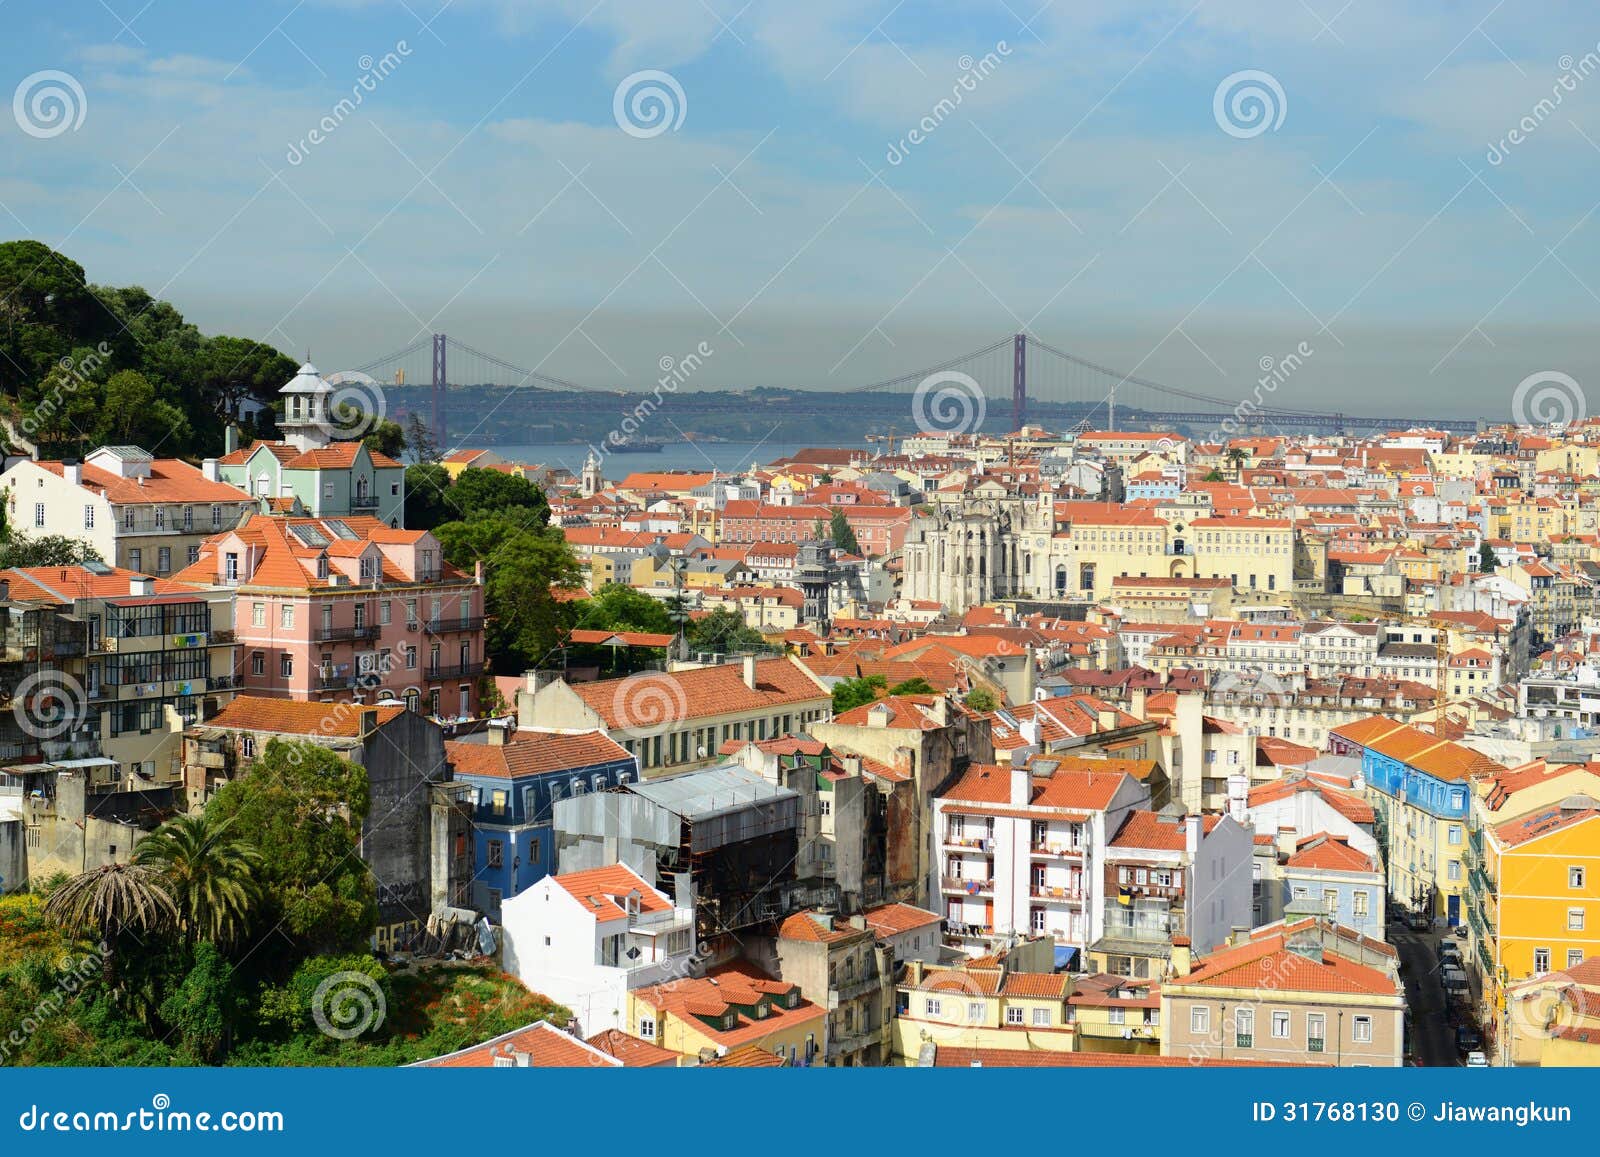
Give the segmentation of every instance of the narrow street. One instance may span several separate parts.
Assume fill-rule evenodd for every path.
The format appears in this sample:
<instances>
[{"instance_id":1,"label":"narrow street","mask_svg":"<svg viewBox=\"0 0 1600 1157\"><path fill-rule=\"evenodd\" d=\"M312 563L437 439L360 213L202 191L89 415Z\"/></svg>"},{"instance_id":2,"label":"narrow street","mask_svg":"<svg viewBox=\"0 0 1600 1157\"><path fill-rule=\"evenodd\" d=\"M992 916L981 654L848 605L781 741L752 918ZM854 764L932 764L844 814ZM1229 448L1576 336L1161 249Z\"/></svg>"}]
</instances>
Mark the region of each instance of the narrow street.
<instances>
[{"instance_id":1,"label":"narrow street","mask_svg":"<svg viewBox=\"0 0 1600 1157\"><path fill-rule=\"evenodd\" d=\"M1440 981L1436 946L1440 937L1434 932L1415 932L1397 923L1390 923L1387 934L1400 956L1412 1037L1410 1049L1420 1065L1427 1067L1449 1067L1460 1063L1455 1043L1454 1028L1449 1019L1449 1006Z\"/></svg>"}]
</instances>

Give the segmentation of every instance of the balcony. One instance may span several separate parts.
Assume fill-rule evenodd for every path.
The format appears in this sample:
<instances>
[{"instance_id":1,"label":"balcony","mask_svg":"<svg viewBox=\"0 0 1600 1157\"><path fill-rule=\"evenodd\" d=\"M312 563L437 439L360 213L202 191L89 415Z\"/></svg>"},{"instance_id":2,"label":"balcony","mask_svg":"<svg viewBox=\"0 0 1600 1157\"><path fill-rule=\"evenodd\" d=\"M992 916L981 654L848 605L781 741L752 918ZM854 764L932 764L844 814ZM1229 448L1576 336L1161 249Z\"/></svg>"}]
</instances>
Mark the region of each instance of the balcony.
<instances>
[{"instance_id":1,"label":"balcony","mask_svg":"<svg viewBox=\"0 0 1600 1157\"><path fill-rule=\"evenodd\" d=\"M376 638L379 634L379 628L373 624L365 626L319 626L314 633L315 640L320 642L343 641L355 641Z\"/></svg>"},{"instance_id":2,"label":"balcony","mask_svg":"<svg viewBox=\"0 0 1600 1157\"><path fill-rule=\"evenodd\" d=\"M376 494L358 494L353 496L350 501L351 510L372 510L378 508L380 501Z\"/></svg>"},{"instance_id":3,"label":"balcony","mask_svg":"<svg viewBox=\"0 0 1600 1157\"><path fill-rule=\"evenodd\" d=\"M355 675L351 672L325 668L315 671L314 685L316 690L321 691L347 690L353 688L357 681Z\"/></svg>"},{"instance_id":4,"label":"balcony","mask_svg":"<svg viewBox=\"0 0 1600 1157\"><path fill-rule=\"evenodd\" d=\"M984 851L991 850L992 839L985 837L972 837L947 835L943 841L943 846L954 849L967 849Z\"/></svg>"},{"instance_id":5,"label":"balcony","mask_svg":"<svg viewBox=\"0 0 1600 1157\"><path fill-rule=\"evenodd\" d=\"M981 896L993 896L993 880L954 876L943 876L942 881L942 890L947 893Z\"/></svg>"},{"instance_id":6,"label":"balcony","mask_svg":"<svg viewBox=\"0 0 1600 1157\"><path fill-rule=\"evenodd\" d=\"M1057 859L1081 859L1083 855L1083 845L1036 845L1030 849L1030 855L1034 858Z\"/></svg>"},{"instance_id":7,"label":"balcony","mask_svg":"<svg viewBox=\"0 0 1600 1157\"><path fill-rule=\"evenodd\" d=\"M482 674L484 666L482 662L445 666L429 666L426 671L426 680L435 681L465 678L476 678Z\"/></svg>"},{"instance_id":8,"label":"balcony","mask_svg":"<svg viewBox=\"0 0 1600 1157\"><path fill-rule=\"evenodd\" d=\"M1029 893L1031 898L1049 901L1077 903L1081 903L1083 899L1083 893L1081 889L1033 885Z\"/></svg>"},{"instance_id":9,"label":"balcony","mask_svg":"<svg viewBox=\"0 0 1600 1157\"><path fill-rule=\"evenodd\" d=\"M445 618L430 620L424 624L424 631L432 636L450 633L473 632L483 629L485 619L482 615L462 618Z\"/></svg>"}]
</instances>

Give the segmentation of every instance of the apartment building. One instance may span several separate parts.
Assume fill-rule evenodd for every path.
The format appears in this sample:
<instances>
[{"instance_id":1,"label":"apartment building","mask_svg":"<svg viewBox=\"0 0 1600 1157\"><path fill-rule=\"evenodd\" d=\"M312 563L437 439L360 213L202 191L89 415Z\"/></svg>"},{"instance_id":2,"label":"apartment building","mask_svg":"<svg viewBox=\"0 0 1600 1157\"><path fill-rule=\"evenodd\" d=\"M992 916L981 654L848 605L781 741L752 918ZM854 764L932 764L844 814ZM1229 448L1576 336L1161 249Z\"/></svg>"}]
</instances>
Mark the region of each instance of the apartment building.
<instances>
[{"instance_id":1,"label":"apartment building","mask_svg":"<svg viewBox=\"0 0 1600 1157\"><path fill-rule=\"evenodd\" d=\"M433 716L475 717L485 657L483 588L480 576L462 572L444 562L439 542L430 532L397 530L371 518L319 518L255 515L235 529L207 539L198 561L174 578L190 586L228 591L236 598L241 685L253 694L327 702L370 702L391 698Z\"/></svg>"},{"instance_id":2,"label":"apartment building","mask_svg":"<svg viewBox=\"0 0 1600 1157\"><path fill-rule=\"evenodd\" d=\"M5 502L7 523L31 536L57 535L87 543L109 565L158 577L168 577L194 562L206 537L231 528L258 509L250 494L222 479L216 460L208 460L198 468L179 459L159 459L136 446L107 446L92 451L82 463L20 461L0 475L0 499Z\"/></svg>"}]
</instances>

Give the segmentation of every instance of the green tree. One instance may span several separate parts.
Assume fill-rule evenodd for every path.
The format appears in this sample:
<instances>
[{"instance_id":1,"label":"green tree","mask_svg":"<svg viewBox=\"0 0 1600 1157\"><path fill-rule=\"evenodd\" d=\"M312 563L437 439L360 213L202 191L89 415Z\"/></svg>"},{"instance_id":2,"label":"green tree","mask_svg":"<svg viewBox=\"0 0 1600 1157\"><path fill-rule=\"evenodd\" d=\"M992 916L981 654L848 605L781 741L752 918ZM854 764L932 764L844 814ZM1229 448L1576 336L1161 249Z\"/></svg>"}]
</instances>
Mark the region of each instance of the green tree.
<instances>
[{"instance_id":1,"label":"green tree","mask_svg":"<svg viewBox=\"0 0 1600 1157\"><path fill-rule=\"evenodd\" d=\"M892 695L931 695L937 693L936 688L923 677L917 676L889 688L888 693Z\"/></svg>"},{"instance_id":2,"label":"green tree","mask_svg":"<svg viewBox=\"0 0 1600 1157\"><path fill-rule=\"evenodd\" d=\"M117 980L117 956L127 938L156 935L175 925L179 913L156 871L143 865L113 863L79 874L54 890L45 902L45 915L72 938L84 938L92 929L98 933L103 979L109 988Z\"/></svg>"},{"instance_id":3,"label":"green tree","mask_svg":"<svg viewBox=\"0 0 1600 1157\"><path fill-rule=\"evenodd\" d=\"M488 514L505 515L525 529L534 529L549 524L549 503L540 488L523 477L494 470L468 468L461 471L449 489L447 501L455 513L453 518L465 520Z\"/></svg>"},{"instance_id":4,"label":"green tree","mask_svg":"<svg viewBox=\"0 0 1600 1157\"><path fill-rule=\"evenodd\" d=\"M35 567L71 566L90 561L101 561L99 553L87 542L58 535L47 535L29 538L19 534L9 540L0 532L0 569Z\"/></svg>"},{"instance_id":5,"label":"green tree","mask_svg":"<svg viewBox=\"0 0 1600 1157\"><path fill-rule=\"evenodd\" d=\"M451 503L449 493L452 483L447 470L437 463L421 462L407 467L405 478L405 527L412 530L431 530L442 524L460 518L460 513Z\"/></svg>"},{"instance_id":6,"label":"green tree","mask_svg":"<svg viewBox=\"0 0 1600 1157\"><path fill-rule=\"evenodd\" d=\"M874 702L886 688L886 677L875 674L841 680L832 688L833 711L836 716L864 704Z\"/></svg>"},{"instance_id":7,"label":"green tree","mask_svg":"<svg viewBox=\"0 0 1600 1157\"><path fill-rule=\"evenodd\" d=\"M1481 542L1479 550L1479 571L1483 574L1494 574L1498 567L1498 556L1493 547L1487 542Z\"/></svg>"},{"instance_id":8,"label":"green tree","mask_svg":"<svg viewBox=\"0 0 1600 1157\"><path fill-rule=\"evenodd\" d=\"M210 810L204 813L173 816L143 840L135 849L134 862L156 869L179 911L178 929L187 941L208 940L227 945L245 931L257 896L255 873L263 858L256 845L233 834L235 817L222 818Z\"/></svg>"},{"instance_id":9,"label":"green tree","mask_svg":"<svg viewBox=\"0 0 1600 1157\"><path fill-rule=\"evenodd\" d=\"M765 637L758 631L748 626L739 614L724 608L720 608L691 621L686 632L691 650L728 653L771 650Z\"/></svg>"},{"instance_id":10,"label":"green tree","mask_svg":"<svg viewBox=\"0 0 1600 1157\"><path fill-rule=\"evenodd\" d=\"M197 1063L212 1064L218 1060L237 1016L238 994L234 982L234 970L215 945L202 940L193 950L193 963L180 983L168 993L159 1008L161 1017L179 1036L186 1051Z\"/></svg>"},{"instance_id":11,"label":"green tree","mask_svg":"<svg viewBox=\"0 0 1600 1157\"><path fill-rule=\"evenodd\" d=\"M860 545L854 532L847 521L843 511L835 509L831 517L829 535L837 549L846 553L858 555L862 553Z\"/></svg>"},{"instance_id":12,"label":"green tree","mask_svg":"<svg viewBox=\"0 0 1600 1157\"><path fill-rule=\"evenodd\" d=\"M577 604L574 626L581 629L669 633L675 630L667 605L663 601L623 584L609 582L593 597Z\"/></svg>"},{"instance_id":13,"label":"green tree","mask_svg":"<svg viewBox=\"0 0 1600 1157\"><path fill-rule=\"evenodd\" d=\"M1206 482L1222 482L1226 481L1225 477L1217 468L1212 468L1202 479Z\"/></svg>"},{"instance_id":14,"label":"green tree","mask_svg":"<svg viewBox=\"0 0 1600 1157\"><path fill-rule=\"evenodd\" d=\"M419 413L413 412L408 417L405 428L405 440L407 448L414 462L422 464L438 464L443 456L443 451L431 428Z\"/></svg>"},{"instance_id":15,"label":"green tree","mask_svg":"<svg viewBox=\"0 0 1600 1157\"><path fill-rule=\"evenodd\" d=\"M258 847L271 850L253 871L261 892L254 936L288 939L302 952L345 950L365 945L375 927L377 915L373 877L360 858L361 831L371 802L366 770L316 743L272 740L250 768L221 787L206 808L208 820L251 835Z\"/></svg>"},{"instance_id":16,"label":"green tree","mask_svg":"<svg viewBox=\"0 0 1600 1157\"><path fill-rule=\"evenodd\" d=\"M92 441L102 444L161 446L170 440L180 447L189 440L189 420L182 410L163 398L154 383L137 370L122 370L111 376L105 384L98 422L93 428Z\"/></svg>"},{"instance_id":17,"label":"green tree","mask_svg":"<svg viewBox=\"0 0 1600 1157\"><path fill-rule=\"evenodd\" d=\"M985 687L979 686L971 690L964 699L965 705L977 713L992 712L998 708L999 703L993 693Z\"/></svg>"},{"instance_id":18,"label":"green tree","mask_svg":"<svg viewBox=\"0 0 1600 1157\"><path fill-rule=\"evenodd\" d=\"M0 342L0 395L18 396L24 387L41 382L62 359L86 341L91 346L112 324L89 290L82 267L39 241L28 240L0 243Z\"/></svg>"},{"instance_id":19,"label":"green tree","mask_svg":"<svg viewBox=\"0 0 1600 1157\"><path fill-rule=\"evenodd\" d=\"M362 440L369 451L387 456L398 461L403 457L406 448L405 433L402 427L396 422L386 419L380 419Z\"/></svg>"},{"instance_id":20,"label":"green tree","mask_svg":"<svg viewBox=\"0 0 1600 1157\"><path fill-rule=\"evenodd\" d=\"M481 561L485 569L484 583L488 645L491 653L514 669L541 666L556 649L573 620L568 604L556 602L551 588L577 586L582 574L560 529L548 527L528 529L511 513L481 515L469 521L451 521L434 528L448 562L466 569Z\"/></svg>"}]
</instances>

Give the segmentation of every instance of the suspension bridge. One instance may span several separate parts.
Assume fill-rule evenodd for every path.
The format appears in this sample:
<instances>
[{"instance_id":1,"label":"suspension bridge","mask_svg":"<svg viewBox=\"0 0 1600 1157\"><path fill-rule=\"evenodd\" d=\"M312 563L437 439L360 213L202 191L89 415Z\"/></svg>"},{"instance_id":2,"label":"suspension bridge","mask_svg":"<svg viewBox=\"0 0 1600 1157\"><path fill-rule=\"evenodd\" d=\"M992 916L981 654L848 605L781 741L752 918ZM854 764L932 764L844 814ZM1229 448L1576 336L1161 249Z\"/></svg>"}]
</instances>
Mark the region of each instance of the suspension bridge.
<instances>
[{"instance_id":1,"label":"suspension bridge","mask_svg":"<svg viewBox=\"0 0 1600 1157\"><path fill-rule=\"evenodd\" d=\"M1481 424L1475 419L1366 415L1270 405L1284 367L1276 367L1238 396L1228 397L1161 383L1091 361L1024 333L1015 333L975 350L891 378L829 389L829 395L914 394L932 379L942 383L965 382L980 391L985 403L1010 401L1010 430L1018 430L1031 422L1060 429L1156 429L1282 433L1354 434L1421 427L1459 434L1475 433ZM447 390L462 387L529 387L566 394L628 396L626 387L575 382L524 367L437 332L356 369L383 383L430 388L430 424L440 447L450 446Z\"/></svg>"}]
</instances>

